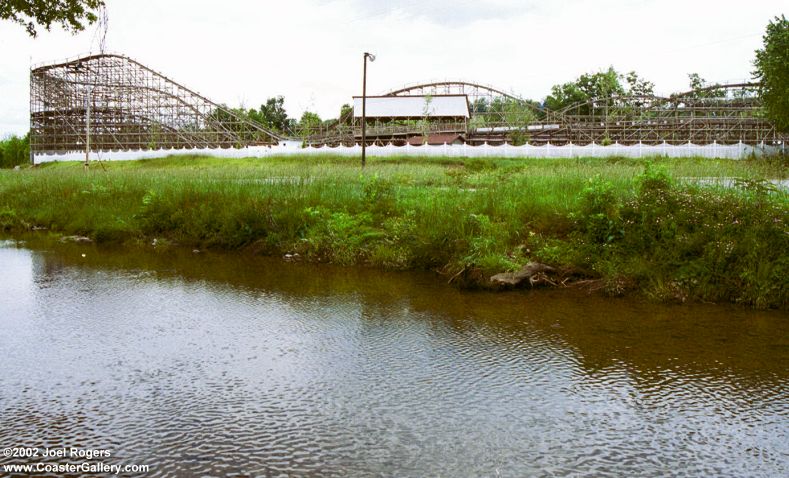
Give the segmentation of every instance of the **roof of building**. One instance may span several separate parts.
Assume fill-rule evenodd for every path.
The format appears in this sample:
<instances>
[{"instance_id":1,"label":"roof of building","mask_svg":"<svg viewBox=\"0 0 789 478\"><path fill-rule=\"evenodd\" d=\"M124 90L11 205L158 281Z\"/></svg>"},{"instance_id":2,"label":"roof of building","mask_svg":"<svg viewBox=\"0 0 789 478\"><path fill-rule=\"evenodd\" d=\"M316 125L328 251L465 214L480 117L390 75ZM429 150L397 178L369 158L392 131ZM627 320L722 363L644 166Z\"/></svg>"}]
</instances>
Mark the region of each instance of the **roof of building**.
<instances>
[{"instance_id":1,"label":"roof of building","mask_svg":"<svg viewBox=\"0 0 789 478\"><path fill-rule=\"evenodd\" d=\"M366 118L408 118L439 117L470 118L470 113L467 95L435 95L431 96L420 95L416 96L366 96ZM354 97L354 117L358 118L362 116L362 97Z\"/></svg>"}]
</instances>

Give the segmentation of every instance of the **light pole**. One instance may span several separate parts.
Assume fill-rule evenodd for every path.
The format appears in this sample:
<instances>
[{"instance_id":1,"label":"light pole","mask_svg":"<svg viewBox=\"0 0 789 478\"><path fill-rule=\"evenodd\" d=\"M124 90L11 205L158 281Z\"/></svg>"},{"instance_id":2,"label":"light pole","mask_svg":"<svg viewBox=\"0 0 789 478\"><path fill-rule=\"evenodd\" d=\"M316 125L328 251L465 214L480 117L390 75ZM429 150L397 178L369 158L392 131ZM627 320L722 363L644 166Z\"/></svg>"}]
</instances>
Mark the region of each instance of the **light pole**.
<instances>
[{"instance_id":1,"label":"light pole","mask_svg":"<svg viewBox=\"0 0 789 478\"><path fill-rule=\"evenodd\" d=\"M365 167L366 161L366 87L367 65L368 57L371 63L375 61L375 55L374 55L365 51L364 56L363 81L362 108L362 150L361 163L362 167Z\"/></svg>"},{"instance_id":2,"label":"light pole","mask_svg":"<svg viewBox=\"0 0 789 478\"><path fill-rule=\"evenodd\" d=\"M92 88L88 85L86 100L85 99L86 109L86 131L85 154L84 168L87 173L89 167L90 138L90 131L91 109L91 96Z\"/></svg>"}]
</instances>

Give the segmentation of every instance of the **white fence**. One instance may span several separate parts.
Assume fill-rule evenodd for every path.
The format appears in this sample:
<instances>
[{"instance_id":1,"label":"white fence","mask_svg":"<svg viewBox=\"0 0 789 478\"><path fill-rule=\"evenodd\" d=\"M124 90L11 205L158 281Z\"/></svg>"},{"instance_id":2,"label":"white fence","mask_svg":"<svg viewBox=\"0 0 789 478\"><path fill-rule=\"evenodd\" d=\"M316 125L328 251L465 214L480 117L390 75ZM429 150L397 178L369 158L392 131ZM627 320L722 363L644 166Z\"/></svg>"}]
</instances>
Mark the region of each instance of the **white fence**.
<instances>
[{"instance_id":1,"label":"white fence","mask_svg":"<svg viewBox=\"0 0 789 478\"><path fill-rule=\"evenodd\" d=\"M504 144L499 146L487 145L474 146L464 145L450 145L394 146L367 146L367 155L371 157L394 156L471 157L518 157L541 158L603 157L619 156L636 158L653 156L674 157L696 157L738 159L775 154L783 150L785 146L760 145L756 146L743 144L723 145L715 143L703 145L690 144L672 145L664 143L657 145L598 145L593 143L581 146L572 144L557 146L548 144L539 146L531 145L515 146ZM302 148L299 142L284 142L279 145L270 147L259 146L223 149L173 149L91 152L91 160L131 160L157 158L174 155L202 155L227 158L265 157L283 155L316 155L327 154L349 156L360 156L361 146L315 147ZM33 158L36 164L55 161L82 161L85 157L85 152L71 152L59 154L38 154Z\"/></svg>"}]
</instances>

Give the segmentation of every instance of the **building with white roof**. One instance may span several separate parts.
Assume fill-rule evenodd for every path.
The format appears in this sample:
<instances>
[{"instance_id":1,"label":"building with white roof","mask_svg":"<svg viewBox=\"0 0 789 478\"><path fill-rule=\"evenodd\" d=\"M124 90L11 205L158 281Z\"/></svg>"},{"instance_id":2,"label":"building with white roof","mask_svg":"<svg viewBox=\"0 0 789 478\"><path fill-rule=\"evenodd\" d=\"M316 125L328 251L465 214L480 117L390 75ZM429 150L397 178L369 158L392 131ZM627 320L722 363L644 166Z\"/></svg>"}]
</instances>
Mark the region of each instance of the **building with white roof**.
<instances>
[{"instance_id":1,"label":"building with white roof","mask_svg":"<svg viewBox=\"0 0 789 478\"><path fill-rule=\"evenodd\" d=\"M418 95L416 96L367 96L366 101L366 117L372 119L404 119L459 118L469 119L470 111L467 95ZM354 118L362 118L362 97L358 96L353 98L354 102Z\"/></svg>"},{"instance_id":2,"label":"building with white roof","mask_svg":"<svg viewBox=\"0 0 789 478\"><path fill-rule=\"evenodd\" d=\"M471 114L467 94L449 94L441 95L366 96L366 116L367 136L371 141L380 140L405 139L417 136L430 143L452 137L448 142L463 141ZM361 136L362 97L356 95L353 99L354 135Z\"/></svg>"}]
</instances>

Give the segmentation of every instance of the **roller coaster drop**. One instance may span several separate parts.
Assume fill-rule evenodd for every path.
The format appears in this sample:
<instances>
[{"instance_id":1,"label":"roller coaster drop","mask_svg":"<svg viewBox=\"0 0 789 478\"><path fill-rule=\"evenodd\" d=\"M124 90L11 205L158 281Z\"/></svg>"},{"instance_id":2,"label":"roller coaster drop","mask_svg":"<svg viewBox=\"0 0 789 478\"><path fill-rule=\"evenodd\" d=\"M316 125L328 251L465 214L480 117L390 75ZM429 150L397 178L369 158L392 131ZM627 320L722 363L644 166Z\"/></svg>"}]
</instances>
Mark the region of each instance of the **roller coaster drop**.
<instances>
[{"instance_id":1,"label":"roller coaster drop","mask_svg":"<svg viewBox=\"0 0 789 478\"><path fill-rule=\"evenodd\" d=\"M112 54L98 54L31 69L30 92L31 149L35 154L85 150L90 129L90 151L236 147L275 144L288 138L311 144L358 144L360 126L351 118L342 118L333 125L293 135L273 131L216 103L125 56ZM468 95L471 121L456 124L425 121L420 124L381 122L367 126L369 143L402 143L414 135L445 133L456 134L469 144L512 142L514 138L534 144L661 144L710 143L779 144L786 140L763 115L755 84L718 85L668 97L646 96L629 96L594 99L573 105L561 111L552 111L496 88L469 82L446 81L413 85L388 92L390 96L453 94ZM510 110L489 108L496 102L519 106L520 115Z\"/></svg>"},{"instance_id":2,"label":"roller coaster drop","mask_svg":"<svg viewBox=\"0 0 789 478\"><path fill-rule=\"evenodd\" d=\"M86 132L90 129L90 149L94 151L218 147L237 147L255 144L275 144L284 137L236 114L232 111L171 80L163 75L125 56L110 54L99 54L32 69L30 91L31 150L35 153L85 150L87 138Z\"/></svg>"}]
</instances>

